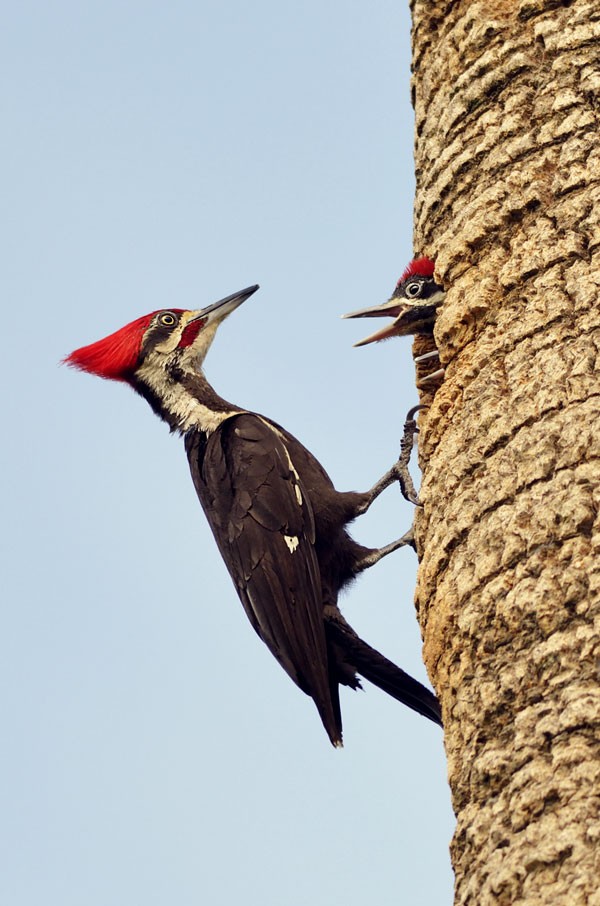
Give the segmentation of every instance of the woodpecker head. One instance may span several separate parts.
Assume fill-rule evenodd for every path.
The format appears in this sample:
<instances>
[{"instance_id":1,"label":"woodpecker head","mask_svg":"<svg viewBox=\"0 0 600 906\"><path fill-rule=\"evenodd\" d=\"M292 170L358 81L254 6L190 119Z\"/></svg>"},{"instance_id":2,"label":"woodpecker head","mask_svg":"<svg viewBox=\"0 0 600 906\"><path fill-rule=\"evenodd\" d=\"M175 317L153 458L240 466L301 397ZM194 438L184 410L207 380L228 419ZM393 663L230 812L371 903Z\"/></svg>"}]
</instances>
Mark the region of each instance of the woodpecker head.
<instances>
[{"instance_id":1,"label":"woodpecker head","mask_svg":"<svg viewBox=\"0 0 600 906\"><path fill-rule=\"evenodd\" d=\"M67 365L104 378L125 382L146 397L157 413L170 423L173 429L187 430L194 421L191 412L197 408L197 392L191 392L191 383L201 372L203 362L220 323L260 287L254 285L221 300L200 310L165 309L156 311L141 317L101 340L70 353L64 360Z\"/></svg>"},{"instance_id":2,"label":"woodpecker head","mask_svg":"<svg viewBox=\"0 0 600 906\"><path fill-rule=\"evenodd\" d=\"M395 318L391 324L365 338L354 345L358 347L394 336L403 336L418 333L430 332L433 326L437 310L444 300L445 293L443 289L434 279L434 262L427 258L421 258L411 261L396 284L395 290L388 301L380 305L355 311L341 316L347 318L390 316Z\"/></svg>"}]
</instances>

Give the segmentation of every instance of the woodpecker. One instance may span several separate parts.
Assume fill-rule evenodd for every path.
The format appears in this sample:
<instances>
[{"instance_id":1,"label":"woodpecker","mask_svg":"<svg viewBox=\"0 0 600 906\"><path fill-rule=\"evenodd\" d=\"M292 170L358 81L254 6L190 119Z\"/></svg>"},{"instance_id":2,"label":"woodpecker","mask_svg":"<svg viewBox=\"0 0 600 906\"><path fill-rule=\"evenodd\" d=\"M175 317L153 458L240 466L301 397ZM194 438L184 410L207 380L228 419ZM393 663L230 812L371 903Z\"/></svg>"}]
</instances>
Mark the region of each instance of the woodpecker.
<instances>
[{"instance_id":1,"label":"woodpecker","mask_svg":"<svg viewBox=\"0 0 600 906\"><path fill-rule=\"evenodd\" d=\"M352 318L390 316L394 318L392 323L353 345L358 347L395 336L402 336L421 333L426 334L432 332L437 310L444 300L445 294L444 289L434 281L434 261L423 257L411 261L399 279L392 295L388 301L380 305L351 312L341 317ZM436 349L416 358L415 363L439 356ZM427 376L429 380L443 374L443 370Z\"/></svg>"},{"instance_id":2,"label":"woodpecker","mask_svg":"<svg viewBox=\"0 0 600 906\"><path fill-rule=\"evenodd\" d=\"M95 375L129 384L184 441L194 486L220 551L251 625L292 680L313 700L333 746L342 746L342 723L338 685L361 688L357 673L422 715L441 725L439 704L433 693L359 638L340 613L338 593L360 573L386 555L412 541L412 532L378 550L364 547L351 539L346 527L353 519L365 512L383 490L399 479L397 463L367 492L338 492L320 463L295 437L271 419L230 403L218 395L204 376L203 362L220 323L259 288L256 284L200 310L165 309L146 314L100 341L73 351L64 361L69 365Z\"/></svg>"}]
</instances>

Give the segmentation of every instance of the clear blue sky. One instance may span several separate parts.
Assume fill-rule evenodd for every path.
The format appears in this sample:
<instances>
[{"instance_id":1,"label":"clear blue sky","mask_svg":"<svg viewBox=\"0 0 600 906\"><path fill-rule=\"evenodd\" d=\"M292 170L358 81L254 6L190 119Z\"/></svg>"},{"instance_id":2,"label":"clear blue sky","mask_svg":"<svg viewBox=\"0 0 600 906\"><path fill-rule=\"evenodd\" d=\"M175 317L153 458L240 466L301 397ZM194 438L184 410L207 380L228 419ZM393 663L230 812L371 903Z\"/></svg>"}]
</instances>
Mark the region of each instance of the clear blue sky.
<instances>
[{"instance_id":1,"label":"clear blue sky","mask_svg":"<svg viewBox=\"0 0 600 906\"><path fill-rule=\"evenodd\" d=\"M384 300L412 252L412 115L409 103L409 18L405 3L276 2L22 2L6 7L0 40L3 104L2 187L4 580L1 641L0 902L9 906L254 906L365 906L439 906L452 900L447 846L453 829L440 730L370 686L362 694L343 690L345 750L332 750L312 702L294 686L249 627L194 494L182 445L129 389L58 367L62 356L154 308L201 306L257 281L262 289L224 324L206 362L206 372L222 396L281 421L317 454L340 489L367 489L394 461L404 414L417 400L408 339L352 350L369 324L339 321L340 313ZM343 599L344 613L362 636L420 679L425 679L413 602L415 554L403 549L366 574ZM386 543L407 529L413 514L393 487L353 531L364 544Z\"/></svg>"}]
</instances>

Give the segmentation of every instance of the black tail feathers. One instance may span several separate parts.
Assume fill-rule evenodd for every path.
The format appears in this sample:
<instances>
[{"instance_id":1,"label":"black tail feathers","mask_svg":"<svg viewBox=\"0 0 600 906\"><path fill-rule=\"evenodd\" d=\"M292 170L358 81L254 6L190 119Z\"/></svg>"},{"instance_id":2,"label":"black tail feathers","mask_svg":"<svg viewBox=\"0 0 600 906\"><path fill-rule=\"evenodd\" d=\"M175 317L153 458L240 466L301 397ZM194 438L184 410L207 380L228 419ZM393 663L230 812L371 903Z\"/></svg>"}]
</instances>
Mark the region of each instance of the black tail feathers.
<instances>
[{"instance_id":1,"label":"black tail feathers","mask_svg":"<svg viewBox=\"0 0 600 906\"><path fill-rule=\"evenodd\" d=\"M439 703L435 695L419 682L398 667L361 639L338 612L326 620L326 631L329 642L343 651L344 659L362 676L397 700L442 727L441 711Z\"/></svg>"}]
</instances>

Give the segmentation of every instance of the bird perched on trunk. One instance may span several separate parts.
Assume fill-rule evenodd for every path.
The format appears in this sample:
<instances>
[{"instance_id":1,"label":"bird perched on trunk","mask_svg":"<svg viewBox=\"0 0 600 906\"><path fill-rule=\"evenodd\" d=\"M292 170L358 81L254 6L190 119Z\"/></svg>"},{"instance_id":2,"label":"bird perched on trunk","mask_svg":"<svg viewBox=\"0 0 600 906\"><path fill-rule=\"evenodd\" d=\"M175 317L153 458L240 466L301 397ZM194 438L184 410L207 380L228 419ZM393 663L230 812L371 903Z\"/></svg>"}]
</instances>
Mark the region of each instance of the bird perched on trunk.
<instances>
[{"instance_id":1,"label":"bird perched on trunk","mask_svg":"<svg viewBox=\"0 0 600 906\"><path fill-rule=\"evenodd\" d=\"M391 316L395 320L388 325L354 344L358 347L393 337L420 334L432 334L437 311L445 297L445 291L434 279L434 261L423 257L411 261L398 281L391 297L382 304L348 313L341 317L347 319L369 317ZM439 358L439 352L435 349L413 359L418 364L430 359ZM430 380L444 375L442 368L420 380Z\"/></svg>"},{"instance_id":2,"label":"bird perched on trunk","mask_svg":"<svg viewBox=\"0 0 600 906\"><path fill-rule=\"evenodd\" d=\"M259 288L253 285L197 312L178 309L159 310L137 319L104 339L70 353L65 363L98 376L128 383L149 402L154 411L184 438L193 482L220 551L252 626L290 677L314 701L331 742L338 747L343 739L338 685L360 688L358 673L416 711L440 725L439 703L431 692L360 639L344 619L337 606L338 592L363 570L411 540L411 533L378 550L356 544L345 529L349 522L366 511L379 494L400 477L397 463L368 492L337 492L323 467L299 441L272 420L221 399L207 380L201 367L220 323Z\"/></svg>"}]
</instances>

